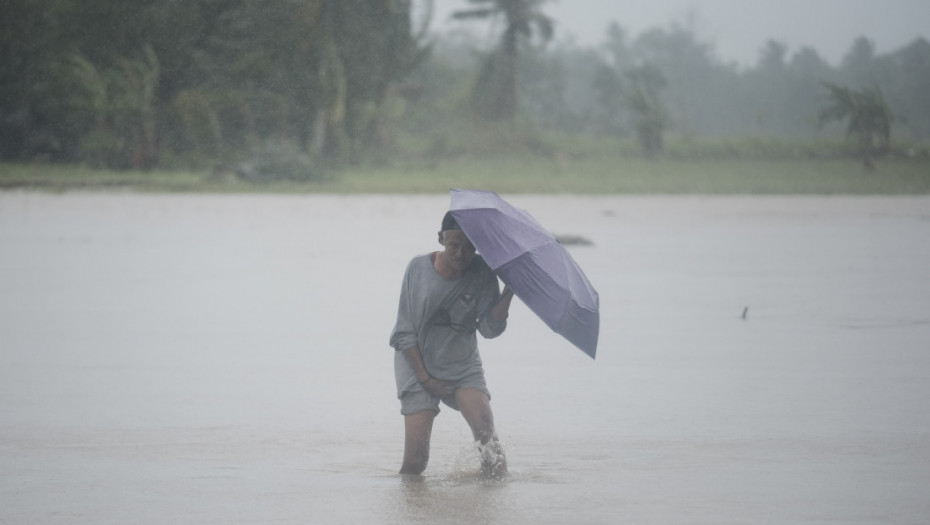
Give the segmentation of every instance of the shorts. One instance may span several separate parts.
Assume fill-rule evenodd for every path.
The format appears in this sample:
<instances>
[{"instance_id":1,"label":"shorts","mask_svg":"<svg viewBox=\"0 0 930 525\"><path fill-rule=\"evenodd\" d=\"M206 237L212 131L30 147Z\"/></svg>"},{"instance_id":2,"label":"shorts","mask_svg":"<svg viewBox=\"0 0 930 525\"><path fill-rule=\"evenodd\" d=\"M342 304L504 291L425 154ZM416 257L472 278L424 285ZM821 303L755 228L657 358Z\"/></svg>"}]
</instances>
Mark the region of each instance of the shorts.
<instances>
[{"instance_id":1,"label":"shorts","mask_svg":"<svg viewBox=\"0 0 930 525\"><path fill-rule=\"evenodd\" d=\"M417 384L410 389L403 391L399 397L401 401L401 414L406 416L423 411L431 411L438 414L440 410L439 405L440 401L455 410L460 410L454 396L442 398L431 396L421 385ZM487 388L483 372L477 372L453 383L456 389L471 388L484 392L490 399L490 393Z\"/></svg>"}]
</instances>

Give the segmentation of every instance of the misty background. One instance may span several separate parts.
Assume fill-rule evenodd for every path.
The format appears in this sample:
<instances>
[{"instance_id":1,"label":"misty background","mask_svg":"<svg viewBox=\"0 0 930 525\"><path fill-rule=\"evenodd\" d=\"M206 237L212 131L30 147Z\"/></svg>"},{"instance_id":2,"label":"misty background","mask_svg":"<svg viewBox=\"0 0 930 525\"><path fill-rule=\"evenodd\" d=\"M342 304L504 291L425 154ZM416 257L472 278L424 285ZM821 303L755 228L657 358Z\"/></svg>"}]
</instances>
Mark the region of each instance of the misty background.
<instances>
[{"instance_id":1,"label":"misty background","mask_svg":"<svg viewBox=\"0 0 930 525\"><path fill-rule=\"evenodd\" d=\"M661 2L646 0L586 0L582 1L552 0L545 4L545 11L556 20L557 40L571 40L580 45L590 47L600 45L610 22L618 22L633 36L658 27L665 27L675 22L690 24L701 38L712 45L718 58L725 63L734 62L742 66L754 66L767 40L774 39L786 45L792 54L804 47L812 47L830 64L839 65L855 38L866 36L874 41L877 53L892 52L910 43L918 37L930 35L930 3L920 0L779 0L665 0ZM467 0L443 0L435 3L434 27L437 33L459 28L450 15L468 4Z\"/></svg>"},{"instance_id":2,"label":"misty background","mask_svg":"<svg viewBox=\"0 0 930 525\"><path fill-rule=\"evenodd\" d=\"M0 76L0 160L18 162L62 162L121 169L200 168L228 164L291 163L275 170L313 175L323 166L404 158L429 161L492 154L578 155L602 147L633 155L703 157L831 157L847 154L849 124L820 118L832 95L825 83L856 93L874 94L887 110L891 140L880 153L925 157L930 132L930 43L907 9L914 2L871 3L819 2L816 9L783 3L798 27L820 26L826 35L850 19L862 22L863 4L876 9L875 28L911 27L908 40L892 47L864 31L848 40L837 61L792 34L790 44L778 34L757 34L760 45L743 44L738 56L724 36L746 29L724 17L727 2L672 3L643 17L644 2L629 2L630 23L623 6L602 2L587 3L507 0L451 1L294 0L258 1L86 0L8 0L0 18L2 69ZM732 7L761 17L771 5ZM823 19L818 10L832 6L835 11Z\"/></svg>"}]
</instances>

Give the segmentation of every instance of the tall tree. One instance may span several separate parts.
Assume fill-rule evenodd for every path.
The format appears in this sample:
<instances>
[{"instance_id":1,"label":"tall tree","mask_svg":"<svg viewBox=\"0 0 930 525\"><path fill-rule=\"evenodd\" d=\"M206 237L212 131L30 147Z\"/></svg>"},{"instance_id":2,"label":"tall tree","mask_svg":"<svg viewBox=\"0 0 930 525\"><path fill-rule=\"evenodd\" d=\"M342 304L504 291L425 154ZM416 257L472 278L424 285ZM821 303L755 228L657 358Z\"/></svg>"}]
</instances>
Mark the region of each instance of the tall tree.
<instances>
[{"instance_id":1,"label":"tall tree","mask_svg":"<svg viewBox=\"0 0 930 525\"><path fill-rule=\"evenodd\" d=\"M386 104L396 85L428 56L430 49L424 38L424 33L415 28L411 19L412 3L387 0L327 0L335 43L346 75L346 126L353 148L383 148L389 145L391 136L387 128Z\"/></svg>"},{"instance_id":2,"label":"tall tree","mask_svg":"<svg viewBox=\"0 0 930 525\"><path fill-rule=\"evenodd\" d=\"M661 71L667 82L667 97L677 131L686 138L695 136L698 131L698 123L709 120L716 109L705 103L721 90L713 81L718 69L713 57L711 45L701 40L696 27L696 21L691 19L682 24L673 24L667 29L653 29L642 34L633 42L632 50L639 64L650 64Z\"/></svg>"},{"instance_id":3,"label":"tall tree","mask_svg":"<svg viewBox=\"0 0 930 525\"><path fill-rule=\"evenodd\" d=\"M930 42L923 38L918 38L908 45L883 59L887 72L884 76L883 87L900 120L895 124L898 129L904 128L911 139L926 141L930 138L930 99L927 95L930 91Z\"/></svg>"},{"instance_id":4,"label":"tall tree","mask_svg":"<svg viewBox=\"0 0 930 525\"><path fill-rule=\"evenodd\" d=\"M857 138L858 152L866 169L874 170L873 158L876 142L880 151L886 151L890 145L892 114L879 88L856 90L830 83L824 83L830 94L829 104L823 108L819 116L821 124L834 120L848 121L847 135Z\"/></svg>"},{"instance_id":5,"label":"tall tree","mask_svg":"<svg viewBox=\"0 0 930 525\"><path fill-rule=\"evenodd\" d=\"M616 69L606 64L602 64L593 74L592 86L597 106L593 116L597 131L610 135L622 135L625 130L621 116L623 112L623 86L621 78Z\"/></svg>"},{"instance_id":6,"label":"tall tree","mask_svg":"<svg viewBox=\"0 0 930 525\"><path fill-rule=\"evenodd\" d=\"M620 135L624 133L623 110L624 98L622 72L632 69L635 59L628 43L627 31L615 21L610 23L607 30L606 41L602 48L604 52L605 59L594 72L592 83L593 96L596 106L593 116L597 130L610 135Z\"/></svg>"},{"instance_id":7,"label":"tall tree","mask_svg":"<svg viewBox=\"0 0 930 525\"><path fill-rule=\"evenodd\" d=\"M42 125L37 120L34 107L41 102L34 87L42 80L45 60L57 50L57 36L43 12L43 5L33 0L4 0L0 20L0 98L0 159L7 160L21 158L27 150L52 148L50 143L37 128Z\"/></svg>"},{"instance_id":8,"label":"tall tree","mask_svg":"<svg viewBox=\"0 0 930 525\"><path fill-rule=\"evenodd\" d=\"M759 57L758 68L776 74L784 71L786 64L786 60L788 48L784 43L772 39L768 40L759 53Z\"/></svg>"},{"instance_id":9,"label":"tall tree","mask_svg":"<svg viewBox=\"0 0 930 525\"><path fill-rule=\"evenodd\" d=\"M648 63L625 72L630 85L625 90L627 103L629 107L636 116L636 130L638 139L645 155L651 158L661 153L663 149L663 136L668 123L667 111L661 97L661 92L668 84L662 71L655 66Z\"/></svg>"},{"instance_id":10,"label":"tall tree","mask_svg":"<svg viewBox=\"0 0 930 525\"><path fill-rule=\"evenodd\" d=\"M876 66L876 62L875 43L867 37L861 36L856 38L848 52L844 56L840 68L844 76L849 83L853 85L874 85L880 80Z\"/></svg>"},{"instance_id":11,"label":"tall tree","mask_svg":"<svg viewBox=\"0 0 930 525\"><path fill-rule=\"evenodd\" d=\"M468 0L475 7L453 13L453 17L460 20L475 19L504 19L504 28L498 48L489 56L480 74L476 85L475 94L479 112L484 116L493 119L511 120L516 114L518 109L518 75L521 43L530 40L536 32L544 42L550 40L554 33L554 21L542 12L541 7L549 0Z\"/></svg>"}]
</instances>

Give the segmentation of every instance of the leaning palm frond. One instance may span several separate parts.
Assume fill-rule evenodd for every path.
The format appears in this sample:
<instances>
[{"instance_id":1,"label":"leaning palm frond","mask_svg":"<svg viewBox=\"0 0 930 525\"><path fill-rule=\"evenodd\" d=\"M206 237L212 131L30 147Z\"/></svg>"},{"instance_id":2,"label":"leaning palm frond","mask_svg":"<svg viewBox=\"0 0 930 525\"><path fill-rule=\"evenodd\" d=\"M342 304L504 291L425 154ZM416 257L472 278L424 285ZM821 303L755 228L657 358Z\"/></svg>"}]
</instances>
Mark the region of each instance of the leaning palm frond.
<instances>
[{"instance_id":1,"label":"leaning palm frond","mask_svg":"<svg viewBox=\"0 0 930 525\"><path fill-rule=\"evenodd\" d=\"M857 91L850 88L830 83L823 83L829 92L829 104L820 111L818 120L820 126L831 121L847 121L847 136L858 139L858 149L864 165L867 169L874 169L872 158L876 138L881 152L889 148L893 118L892 113L880 89L876 88Z\"/></svg>"},{"instance_id":2,"label":"leaning palm frond","mask_svg":"<svg viewBox=\"0 0 930 525\"><path fill-rule=\"evenodd\" d=\"M490 54L477 82L473 98L477 105L478 113L492 119L508 120L513 118L517 111L517 72L519 68L520 43L532 39L535 31L544 42L550 41L554 33L554 23L552 19L541 12L541 6L549 0L468 0L472 7L453 13L452 18L459 20L496 19L503 16L505 23L498 49Z\"/></svg>"}]
</instances>

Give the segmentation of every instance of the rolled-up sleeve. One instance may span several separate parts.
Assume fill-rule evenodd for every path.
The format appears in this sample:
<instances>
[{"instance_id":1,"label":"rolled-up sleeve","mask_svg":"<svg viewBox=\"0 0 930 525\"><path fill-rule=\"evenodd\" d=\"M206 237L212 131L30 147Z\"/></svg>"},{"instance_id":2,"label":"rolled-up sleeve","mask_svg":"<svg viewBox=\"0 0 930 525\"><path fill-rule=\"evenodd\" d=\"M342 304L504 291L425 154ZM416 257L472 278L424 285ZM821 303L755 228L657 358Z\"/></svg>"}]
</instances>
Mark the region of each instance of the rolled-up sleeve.
<instances>
[{"instance_id":1,"label":"rolled-up sleeve","mask_svg":"<svg viewBox=\"0 0 930 525\"><path fill-rule=\"evenodd\" d=\"M402 351L418 345L418 338L416 328L412 317L410 280L411 266L408 265L402 284L401 289L396 322L390 337L390 345L397 351Z\"/></svg>"},{"instance_id":2,"label":"rolled-up sleeve","mask_svg":"<svg viewBox=\"0 0 930 525\"><path fill-rule=\"evenodd\" d=\"M493 320L491 316L491 310L498 300L500 296L498 285L497 277L489 272L488 282L486 285L486 291L483 295L484 299L479 310L481 313L478 320L478 330L481 335L487 339L491 339L500 335L505 331L507 324L506 320L498 322Z\"/></svg>"},{"instance_id":3,"label":"rolled-up sleeve","mask_svg":"<svg viewBox=\"0 0 930 525\"><path fill-rule=\"evenodd\" d=\"M488 339L494 338L500 335L505 331L507 324L506 320L499 322L494 321L489 314L479 320L478 329L482 336Z\"/></svg>"}]
</instances>

